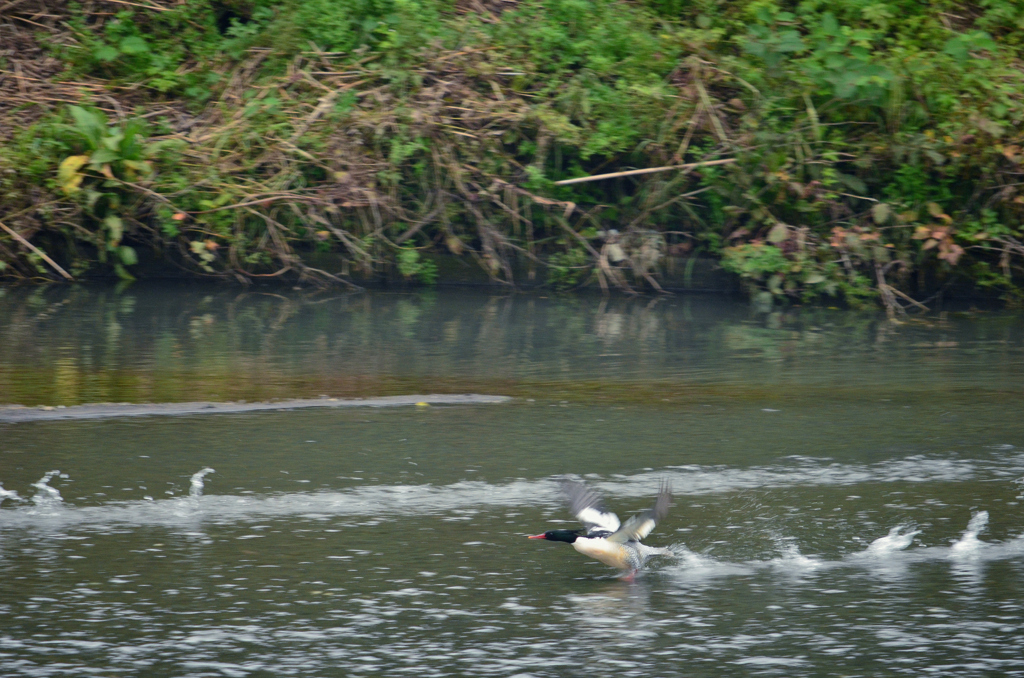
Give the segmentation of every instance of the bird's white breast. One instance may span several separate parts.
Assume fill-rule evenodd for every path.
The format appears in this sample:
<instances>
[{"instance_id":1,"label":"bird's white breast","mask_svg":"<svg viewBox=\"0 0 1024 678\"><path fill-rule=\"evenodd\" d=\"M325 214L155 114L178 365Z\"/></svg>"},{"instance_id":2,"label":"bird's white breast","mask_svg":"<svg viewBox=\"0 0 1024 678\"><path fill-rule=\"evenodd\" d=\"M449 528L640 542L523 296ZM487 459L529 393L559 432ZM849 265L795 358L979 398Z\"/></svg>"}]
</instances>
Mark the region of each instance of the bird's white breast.
<instances>
[{"instance_id":1,"label":"bird's white breast","mask_svg":"<svg viewBox=\"0 0 1024 678\"><path fill-rule=\"evenodd\" d=\"M603 538L577 538L572 545L577 551L610 566L622 569L631 569L627 552L623 545L610 542Z\"/></svg>"}]
</instances>

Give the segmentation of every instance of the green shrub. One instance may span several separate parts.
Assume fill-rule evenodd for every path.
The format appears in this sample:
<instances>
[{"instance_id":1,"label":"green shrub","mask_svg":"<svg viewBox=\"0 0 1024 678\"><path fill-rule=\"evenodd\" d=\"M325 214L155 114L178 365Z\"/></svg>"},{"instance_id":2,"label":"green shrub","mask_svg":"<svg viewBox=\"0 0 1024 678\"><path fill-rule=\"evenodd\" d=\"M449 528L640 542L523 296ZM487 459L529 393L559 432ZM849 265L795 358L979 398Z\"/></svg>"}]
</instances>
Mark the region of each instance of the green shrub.
<instances>
[{"instance_id":1,"label":"green shrub","mask_svg":"<svg viewBox=\"0 0 1024 678\"><path fill-rule=\"evenodd\" d=\"M164 12L129 7L103 20L81 7L66 16L74 41L55 32L49 48L66 66L58 77L104 83L95 105L117 96L124 121L145 115L150 129L110 124L82 105L72 132L47 117L0 149L0 169L17 167L17 176L0 175L0 208L29 211L31 187L47 183L47 198L68 205L99 250L125 268L119 233L147 232L197 272L248 275L306 274L297 252L340 253L348 270L383 270L386 259L406 278L430 284L439 274L426 254L436 247L475 259L491 276L511 282L513 256L545 263L548 282L561 288L612 280L600 266L598 232L620 229L623 243L657 240L659 250L709 253L756 291L791 300L836 295L854 300L898 286L904 294L963 280L1007 290L1022 273L1024 198L1015 179L1024 163L1023 9L1009 0L925 3L914 0L738 0L521 0L515 3L459 3L417 0L187 0ZM733 164L683 173L674 170L560 187L561 179L719 158L735 159ZM42 212L33 232L74 243L83 233ZM659 269L627 259L635 278L653 287ZM174 139L184 150L158 161L161 145ZM413 223L416 246L401 238Z\"/></svg>"}]
</instances>

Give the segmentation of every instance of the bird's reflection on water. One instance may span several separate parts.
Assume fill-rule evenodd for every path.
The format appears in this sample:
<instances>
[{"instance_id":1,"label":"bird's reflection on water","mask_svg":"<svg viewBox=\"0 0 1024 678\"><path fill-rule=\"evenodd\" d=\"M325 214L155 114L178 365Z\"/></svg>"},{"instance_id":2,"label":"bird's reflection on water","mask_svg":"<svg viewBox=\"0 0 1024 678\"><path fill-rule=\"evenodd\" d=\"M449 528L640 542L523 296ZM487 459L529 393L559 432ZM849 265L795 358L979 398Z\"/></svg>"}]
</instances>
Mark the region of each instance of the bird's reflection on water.
<instances>
[{"instance_id":1,"label":"bird's reflection on water","mask_svg":"<svg viewBox=\"0 0 1024 678\"><path fill-rule=\"evenodd\" d=\"M578 645L578 669L575 675L629 675L642 669L644 656L658 637L658 623L649 612L652 584L649 573L644 572L631 581L617 580L603 584L598 591L581 594L570 594L565 597L569 604L569 617L580 641Z\"/></svg>"}]
</instances>

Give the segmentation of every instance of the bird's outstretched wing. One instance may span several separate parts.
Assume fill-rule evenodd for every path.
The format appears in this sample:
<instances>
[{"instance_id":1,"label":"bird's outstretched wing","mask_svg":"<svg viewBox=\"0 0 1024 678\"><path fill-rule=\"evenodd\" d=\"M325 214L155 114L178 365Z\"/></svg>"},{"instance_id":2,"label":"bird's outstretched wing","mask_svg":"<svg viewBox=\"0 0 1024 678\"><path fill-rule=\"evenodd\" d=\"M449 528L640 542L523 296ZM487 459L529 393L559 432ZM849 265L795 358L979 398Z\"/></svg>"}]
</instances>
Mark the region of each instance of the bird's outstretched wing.
<instances>
[{"instance_id":1,"label":"bird's outstretched wing","mask_svg":"<svg viewBox=\"0 0 1024 678\"><path fill-rule=\"evenodd\" d=\"M581 482L573 480L564 480L561 484L561 488L568 501L570 510L579 521L586 527L588 534L596 532L606 532L613 533L620 529L620 521L617 515L606 509L602 498L598 493Z\"/></svg>"},{"instance_id":2,"label":"bird's outstretched wing","mask_svg":"<svg viewBox=\"0 0 1024 678\"><path fill-rule=\"evenodd\" d=\"M656 524L666 517L671 503L671 487L663 481L653 508L630 518L617 530L606 539L613 542L622 543L633 540L640 540L647 536L654 528Z\"/></svg>"}]
</instances>

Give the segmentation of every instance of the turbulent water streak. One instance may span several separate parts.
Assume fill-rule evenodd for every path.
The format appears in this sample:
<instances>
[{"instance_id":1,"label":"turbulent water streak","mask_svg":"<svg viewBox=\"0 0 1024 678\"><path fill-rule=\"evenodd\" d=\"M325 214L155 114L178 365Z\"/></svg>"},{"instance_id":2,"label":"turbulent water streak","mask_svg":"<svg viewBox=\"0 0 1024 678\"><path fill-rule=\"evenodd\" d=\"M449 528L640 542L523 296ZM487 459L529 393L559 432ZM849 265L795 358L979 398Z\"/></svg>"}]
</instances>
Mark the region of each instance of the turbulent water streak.
<instances>
[{"instance_id":1,"label":"turbulent water streak","mask_svg":"<svg viewBox=\"0 0 1024 678\"><path fill-rule=\"evenodd\" d=\"M989 512L976 512L960 538L950 546L914 547L915 537L932 531L930 520L861 529L852 513L836 518L862 540L860 550L847 555L820 555L805 544L808 532L772 532L768 551L757 558L695 551L666 531L673 557L661 558L629 585L571 551L526 551L516 519L538 504L555 509L561 501L557 478L436 485L374 485L314 492L265 495L204 495L204 480L214 469L205 466L191 476L189 496L76 507L60 500L50 472L33 485L37 495L0 511L0 538L21 550L17 562L0 553L0 574L34 578L34 589L0 611L14 619L33 619L33 634L0 630L0 663L11 676L37 678L114 672L120 675L193 676L303 675L532 676L540 678L595 675L719 678L725 676L922 675L958 676L1015 675L1024 671L1024 609L1004 602L996 619L988 609L959 620L946 607L973 609L985 591L987 571L1013 566L1024 554L1024 537L981 543ZM757 468L681 467L590 481L617 497L654 494L667 476L682 496L712 495L756 488L820 488L820 493L850 494L845 485L890 483L895 478L914 483L999 479L1022 462L1018 456L967 464L954 459L914 457L863 465L797 459ZM72 571L104 540L130 544L124 564L113 560L68 576L58 593L50 588L47 572ZM926 594L933 580L918 582L917 572L938 570L947 580L938 603ZM736 543L757 539L761 526L744 522L730 537ZM355 516L369 530L322 519ZM59 620L87 619L74 625L70 635ZM786 528L805 529L818 523L800 520ZM348 542L359 532L363 550ZM444 522L469 515L475 522Z\"/></svg>"},{"instance_id":2,"label":"turbulent water streak","mask_svg":"<svg viewBox=\"0 0 1024 678\"><path fill-rule=\"evenodd\" d=\"M373 408L409 406L425 404L432 405L471 405L504 403L510 401L510 397L504 396L469 394L433 394L429 395L412 395L351 399L328 398L310 399L291 399L266 402L192 402L141 404L126 403L114 404L94 404L55 408L50 406L35 408L0 405L0 423L11 423L72 420L85 420L163 416L186 416L264 412L276 410L297 410L313 408Z\"/></svg>"},{"instance_id":3,"label":"turbulent water streak","mask_svg":"<svg viewBox=\"0 0 1024 678\"><path fill-rule=\"evenodd\" d=\"M34 507L11 507L0 511L0 529L24 529L43 519L51 529L57 526L93 529L116 524L167 526L194 525L196 519L221 524L260 518L321 515L330 516L356 515L383 516L436 514L474 507L495 507L561 503L561 497L556 479L518 480L498 485L479 481L464 481L443 486L423 485L367 485L350 489L267 495L203 495L204 477L214 470L206 467L191 477L190 497L137 501L114 501L102 505L75 507L62 502L59 492L47 484L59 471L47 473L35 486ZM592 483L610 496L636 497L656 494L663 479L671 482L675 496L710 494L749 489L806 486L826 486L899 481L920 483L965 480L980 473L975 462L957 459L915 456L868 465L842 464L796 457L789 464L741 469L717 467L682 466ZM1017 454L1003 461L1001 467L1020 469L1024 463L1024 455ZM34 509L44 506L50 509L43 514Z\"/></svg>"}]
</instances>

